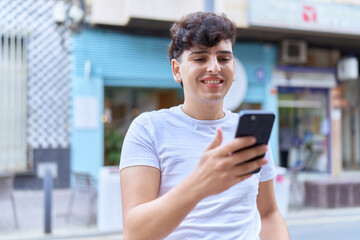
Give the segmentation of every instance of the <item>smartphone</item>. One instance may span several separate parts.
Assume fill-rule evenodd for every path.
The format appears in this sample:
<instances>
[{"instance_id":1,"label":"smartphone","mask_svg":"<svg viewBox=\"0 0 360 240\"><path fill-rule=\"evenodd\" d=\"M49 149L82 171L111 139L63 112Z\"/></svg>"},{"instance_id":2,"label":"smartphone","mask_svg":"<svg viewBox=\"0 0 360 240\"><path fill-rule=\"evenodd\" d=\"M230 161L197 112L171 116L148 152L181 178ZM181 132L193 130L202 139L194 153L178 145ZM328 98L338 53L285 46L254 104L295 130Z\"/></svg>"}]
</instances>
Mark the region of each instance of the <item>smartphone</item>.
<instances>
[{"instance_id":1,"label":"smartphone","mask_svg":"<svg viewBox=\"0 0 360 240\"><path fill-rule=\"evenodd\" d=\"M248 148L255 146L263 144L268 144L272 129L275 118L275 115L271 112L260 110L244 110L239 112L239 119L238 126L236 132L235 137L252 136L256 137L256 143ZM262 155L249 160L250 161L260 158L265 157ZM250 173L258 173L261 168L255 170ZM238 150L240 151L244 149Z\"/></svg>"}]
</instances>

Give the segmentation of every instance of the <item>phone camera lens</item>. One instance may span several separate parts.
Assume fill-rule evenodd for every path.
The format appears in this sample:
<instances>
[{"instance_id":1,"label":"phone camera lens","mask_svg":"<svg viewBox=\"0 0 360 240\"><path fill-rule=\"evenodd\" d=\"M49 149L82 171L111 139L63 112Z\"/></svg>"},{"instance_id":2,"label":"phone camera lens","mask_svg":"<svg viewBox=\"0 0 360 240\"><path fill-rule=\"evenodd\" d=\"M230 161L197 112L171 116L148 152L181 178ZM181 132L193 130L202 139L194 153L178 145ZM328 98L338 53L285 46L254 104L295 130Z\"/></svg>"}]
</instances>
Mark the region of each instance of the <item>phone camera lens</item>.
<instances>
[{"instance_id":1,"label":"phone camera lens","mask_svg":"<svg viewBox=\"0 0 360 240\"><path fill-rule=\"evenodd\" d=\"M256 116L254 115L252 115L251 118L252 121L255 121L256 120Z\"/></svg>"}]
</instances>

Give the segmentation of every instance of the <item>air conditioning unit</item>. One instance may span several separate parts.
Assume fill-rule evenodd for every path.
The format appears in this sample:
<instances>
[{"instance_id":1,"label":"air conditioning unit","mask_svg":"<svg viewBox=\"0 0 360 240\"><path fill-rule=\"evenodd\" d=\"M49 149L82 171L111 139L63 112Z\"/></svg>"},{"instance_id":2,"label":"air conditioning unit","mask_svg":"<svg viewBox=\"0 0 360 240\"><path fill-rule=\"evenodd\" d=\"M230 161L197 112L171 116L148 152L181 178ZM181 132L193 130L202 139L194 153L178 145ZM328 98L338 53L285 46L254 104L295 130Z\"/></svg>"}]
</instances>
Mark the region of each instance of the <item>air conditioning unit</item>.
<instances>
[{"instance_id":1,"label":"air conditioning unit","mask_svg":"<svg viewBox=\"0 0 360 240\"><path fill-rule=\"evenodd\" d=\"M356 57L352 56L350 57L345 57L339 60L337 64L337 75L338 79L342 81L347 80L354 80L358 79L359 75L359 65L358 60Z\"/></svg>"},{"instance_id":2,"label":"air conditioning unit","mask_svg":"<svg viewBox=\"0 0 360 240\"><path fill-rule=\"evenodd\" d=\"M297 64L306 63L307 59L307 45L305 41L295 40L283 40L281 44L281 62L285 64Z\"/></svg>"}]
</instances>

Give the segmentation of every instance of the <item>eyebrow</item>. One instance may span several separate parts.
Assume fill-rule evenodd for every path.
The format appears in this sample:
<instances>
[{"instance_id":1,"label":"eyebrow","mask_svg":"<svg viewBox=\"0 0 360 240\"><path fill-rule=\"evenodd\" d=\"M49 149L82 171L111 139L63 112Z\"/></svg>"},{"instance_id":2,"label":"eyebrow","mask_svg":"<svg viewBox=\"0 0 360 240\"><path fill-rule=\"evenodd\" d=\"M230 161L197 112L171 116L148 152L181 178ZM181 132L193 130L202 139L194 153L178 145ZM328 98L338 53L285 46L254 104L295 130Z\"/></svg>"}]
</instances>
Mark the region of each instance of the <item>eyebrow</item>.
<instances>
[{"instance_id":1,"label":"eyebrow","mask_svg":"<svg viewBox=\"0 0 360 240\"><path fill-rule=\"evenodd\" d=\"M209 52L205 50L200 50L198 51L190 51L192 52L188 55L191 56L189 55L200 54L205 54L203 53L208 54L209 54ZM226 50L222 50L217 52L216 53L220 54L218 53L223 54L232 54L232 51Z\"/></svg>"}]
</instances>

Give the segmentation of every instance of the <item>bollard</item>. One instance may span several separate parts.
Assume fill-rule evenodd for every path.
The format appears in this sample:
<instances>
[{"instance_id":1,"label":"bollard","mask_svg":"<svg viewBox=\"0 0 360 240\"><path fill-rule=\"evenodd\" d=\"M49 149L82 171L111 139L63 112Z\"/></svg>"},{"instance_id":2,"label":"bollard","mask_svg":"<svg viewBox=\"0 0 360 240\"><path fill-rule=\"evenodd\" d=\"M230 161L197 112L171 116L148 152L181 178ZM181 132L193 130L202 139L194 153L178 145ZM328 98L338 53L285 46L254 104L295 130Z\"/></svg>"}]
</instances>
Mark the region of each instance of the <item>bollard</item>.
<instances>
[{"instance_id":1,"label":"bollard","mask_svg":"<svg viewBox=\"0 0 360 240\"><path fill-rule=\"evenodd\" d=\"M52 183L53 181L51 172L48 168L45 173L43 185L44 189L44 231L46 234L50 234L51 232L51 226L52 206Z\"/></svg>"}]
</instances>

